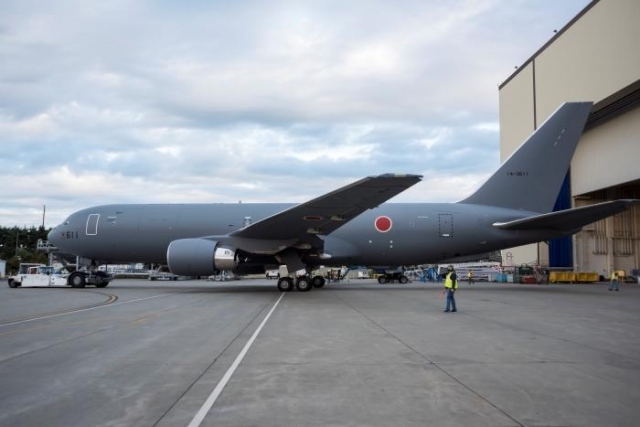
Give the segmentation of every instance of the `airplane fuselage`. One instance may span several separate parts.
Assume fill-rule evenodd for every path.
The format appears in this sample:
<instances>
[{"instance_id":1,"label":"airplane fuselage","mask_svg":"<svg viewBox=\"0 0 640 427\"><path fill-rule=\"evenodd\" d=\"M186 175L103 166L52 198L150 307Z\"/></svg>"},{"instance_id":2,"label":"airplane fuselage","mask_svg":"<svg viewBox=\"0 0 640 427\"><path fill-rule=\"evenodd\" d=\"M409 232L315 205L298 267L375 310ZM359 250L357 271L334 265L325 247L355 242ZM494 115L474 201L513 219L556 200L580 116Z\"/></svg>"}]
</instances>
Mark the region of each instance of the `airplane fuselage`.
<instances>
[{"instance_id":1,"label":"airplane fuselage","mask_svg":"<svg viewBox=\"0 0 640 427\"><path fill-rule=\"evenodd\" d=\"M324 242L324 257L306 259L308 265L407 265L439 262L476 255L560 236L558 232L541 230L529 231L500 230L492 225L497 222L506 222L530 216L532 212L493 207L455 203L385 203L376 208L366 211L328 236L319 236ZM291 204L239 204L126 204L98 206L74 213L64 223L52 230L50 236L62 250L102 263L166 263L168 244L178 239L226 235L234 231L290 208Z\"/></svg>"},{"instance_id":2,"label":"airplane fuselage","mask_svg":"<svg viewBox=\"0 0 640 427\"><path fill-rule=\"evenodd\" d=\"M295 287L301 292L324 286L324 279L318 275L309 278L314 266L358 265L372 267L389 267L479 259L496 250L542 241L575 233L585 225L620 212L640 202L636 200L617 200L553 212L572 157L593 104L589 102L564 103L516 150L478 190L458 203L385 203L422 179L420 175L388 173L364 178L300 204L204 204L108 205L89 208L72 214L67 221L50 232L49 240L61 250L85 258L79 263L91 266L102 263L166 263L174 274L203 277L226 269L243 274L283 265L291 272L307 271L295 279ZM279 291L291 291L294 286L293 277L281 277L278 281ZM85 273L77 270L69 279L72 286L85 286ZM96 286L106 283L95 273Z\"/></svg>"}]
</instances>

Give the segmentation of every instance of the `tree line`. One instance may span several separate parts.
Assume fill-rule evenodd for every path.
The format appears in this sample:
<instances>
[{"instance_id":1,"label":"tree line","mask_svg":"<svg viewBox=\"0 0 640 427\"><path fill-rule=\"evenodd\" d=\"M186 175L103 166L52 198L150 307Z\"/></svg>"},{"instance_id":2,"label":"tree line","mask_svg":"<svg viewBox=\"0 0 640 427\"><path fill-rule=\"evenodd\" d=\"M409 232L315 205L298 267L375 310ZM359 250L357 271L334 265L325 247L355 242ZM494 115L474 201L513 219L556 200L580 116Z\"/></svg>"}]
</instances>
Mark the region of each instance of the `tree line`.
<instances>
[{"instance_id":1,"label":"tree line","mask_svg":"<svg viewBox=\"0 0 640 427\"><path fill-rule=\"evenodd\" d=\"M41 226L32 228L6 227L0 227L0 259L6 260L6 274L13 272L17 272L20 263L29 262L46 264L48 261L46 252L36 250L38 239L46 240L48 234L51 229L47 229Z\"/></svg>"}]
</instances>

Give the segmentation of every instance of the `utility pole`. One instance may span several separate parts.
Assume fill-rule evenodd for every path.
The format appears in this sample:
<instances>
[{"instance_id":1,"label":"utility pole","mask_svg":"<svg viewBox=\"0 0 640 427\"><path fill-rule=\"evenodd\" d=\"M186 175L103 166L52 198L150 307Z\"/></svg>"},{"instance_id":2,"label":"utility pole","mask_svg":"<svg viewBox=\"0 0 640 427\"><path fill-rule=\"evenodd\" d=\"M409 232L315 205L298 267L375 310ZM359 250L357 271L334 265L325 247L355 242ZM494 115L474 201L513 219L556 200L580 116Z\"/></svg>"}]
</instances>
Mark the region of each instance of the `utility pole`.
<instances>
[{"instance_id":1,"label":"utility pole","mask_svg":"<svg viewBox=\"0 0 640 427\"><path fill-rule=\"evenodd\" d=\"M46 209L46 205L43 205L43 212L42 225L42 229L46 228L45 227L45 219Z\"/></svg>"}]
</instances>

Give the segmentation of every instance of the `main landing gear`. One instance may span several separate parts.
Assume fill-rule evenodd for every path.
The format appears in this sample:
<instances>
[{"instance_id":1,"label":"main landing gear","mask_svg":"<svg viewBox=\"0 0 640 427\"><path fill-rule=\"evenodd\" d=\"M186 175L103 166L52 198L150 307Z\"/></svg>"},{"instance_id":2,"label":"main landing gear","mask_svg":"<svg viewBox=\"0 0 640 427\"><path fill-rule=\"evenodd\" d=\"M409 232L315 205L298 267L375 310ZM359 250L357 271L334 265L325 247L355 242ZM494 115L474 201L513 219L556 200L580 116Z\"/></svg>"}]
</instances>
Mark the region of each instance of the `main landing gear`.
<instances>
[{"instance_id":1,"label":"main landing gear","mask_svg":"<svg viewBox=\"0 0 640 427\"><path fill-rule=\"evenodd\" d=\"M391 274L383 274L379 276L378 277L378 282L381 284L390 283L394 283L392 282L397 281L400 283L404 284L408 283L409 279L401 273L393 273Z\"/></svg>"},{"instance_id":2,"label":"main landing gear","mask_svg":"<svg viewBox=\"0 0 640 427\"><path fill-rule=\"evenodd\" d=\"M318 288L322 288L325 284L325 280L323 276L317 275L311 278L307 275L296 277L295 282L295 288L300 292L307 292L311 290L315 287ZM281 277L278 281L277 288L282 292L289 292L293 290L294 286L294 279L289 277Z\"/></svg>"}]
</instances>

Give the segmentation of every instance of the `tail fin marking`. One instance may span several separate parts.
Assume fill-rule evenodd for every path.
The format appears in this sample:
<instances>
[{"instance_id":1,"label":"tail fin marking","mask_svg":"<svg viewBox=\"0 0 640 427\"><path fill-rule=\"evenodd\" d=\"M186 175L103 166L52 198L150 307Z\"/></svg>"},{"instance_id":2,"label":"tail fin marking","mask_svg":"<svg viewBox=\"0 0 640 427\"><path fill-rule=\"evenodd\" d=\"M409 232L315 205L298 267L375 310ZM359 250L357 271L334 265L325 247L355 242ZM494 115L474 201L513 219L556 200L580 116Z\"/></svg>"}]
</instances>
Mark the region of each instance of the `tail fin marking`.
<instances>
[{"instance_id":1,"label":"tail fin marking","mask_svg":"<svg viewBox=\"0 0 640 427\"><path fill-rule=\"evenodd\" d=\"M563 104L518 148L476 192L458 203L485 205L537 212L548 212L552 210L592 106L592 102L574 102Z\"/></svg>"}]
</instances>

